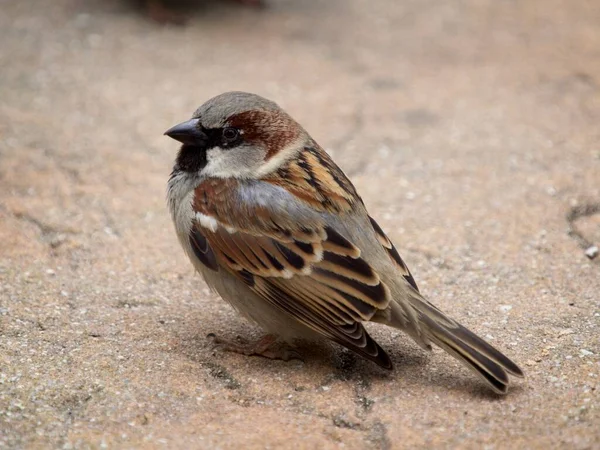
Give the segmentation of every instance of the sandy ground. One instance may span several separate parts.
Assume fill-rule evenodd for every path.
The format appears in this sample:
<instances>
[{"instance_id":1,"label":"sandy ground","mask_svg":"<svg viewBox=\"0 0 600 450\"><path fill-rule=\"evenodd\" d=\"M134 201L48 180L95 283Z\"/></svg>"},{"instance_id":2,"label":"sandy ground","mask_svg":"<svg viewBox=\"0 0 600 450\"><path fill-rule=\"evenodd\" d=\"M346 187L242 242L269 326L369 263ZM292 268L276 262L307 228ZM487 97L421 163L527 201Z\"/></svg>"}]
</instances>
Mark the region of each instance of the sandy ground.
<instances>
[{"instance_id":1,"label":"sandy ground","mask_svg":"<svg viewBox=\"0 0 600 450\"><path fill-rule=\"evenodd\" d=\"M600 258L585 257L584 243L600 243L600 214L591 215L600 198L600 3L592 1L270 0L268 9L257 10L219 1L191 7L188 27L165 27L149 21L133 3L122 0L2 1L0 32L0 448L473 448L600 448ZM502 399L489 393L476 378L440 350L426 354L397 331L377 326L369 328L395 361L395 371L390 374L335 347L303 348L304 361L285 362L214 352L205 335L257 337L260 333L209 292L179 249L165 205L165 185L178 145L161 134L213 95L232 89L255 92L278 101L329 151L352 178L373 215L399 247L424 293L442 308L512 356L527 372ZM568 214L588 208L589 215L573 220L578 236L569 234Z\"/></svg>"}]
</instances>

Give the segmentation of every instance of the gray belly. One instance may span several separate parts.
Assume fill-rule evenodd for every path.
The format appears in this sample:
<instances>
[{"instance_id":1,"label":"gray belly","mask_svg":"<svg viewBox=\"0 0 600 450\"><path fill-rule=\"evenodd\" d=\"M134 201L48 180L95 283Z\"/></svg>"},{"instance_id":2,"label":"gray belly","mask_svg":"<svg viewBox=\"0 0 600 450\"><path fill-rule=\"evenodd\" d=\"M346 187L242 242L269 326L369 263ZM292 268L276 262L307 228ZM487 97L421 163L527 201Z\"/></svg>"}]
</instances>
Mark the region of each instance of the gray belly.
<instances>
[{"instance_id":1,"label":"gray belly","mask_svg":"<svg viewBox=\"0 0 600 450\"><path fill-rule=\"evenodd\" d=\"M241 281L222 269L216 272L203 267L197 267L208 285L213 289L237 311L245 317L258 325L268 333L275 334L289 342L295 339L303 339L314 340L320 338L317 334L287 313L272 305L253 292Z\"/></svg>"}]
</instances>

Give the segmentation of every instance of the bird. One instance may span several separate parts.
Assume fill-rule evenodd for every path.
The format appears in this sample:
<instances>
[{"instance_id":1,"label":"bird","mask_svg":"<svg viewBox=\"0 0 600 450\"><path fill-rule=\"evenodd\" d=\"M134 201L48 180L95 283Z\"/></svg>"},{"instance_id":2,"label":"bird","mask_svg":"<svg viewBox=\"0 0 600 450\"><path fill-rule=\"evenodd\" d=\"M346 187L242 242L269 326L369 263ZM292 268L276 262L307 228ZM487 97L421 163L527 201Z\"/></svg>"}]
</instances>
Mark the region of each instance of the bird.
<instances>
[{"instance_id":1,"label":"bird","mask_svg":"<svg viewBox=\"0 0 600 450\"><path fill-rule=\"evenodd\" d=\"M386 369L393 369L388 353L366 332L365 321L382 324L404 331L424 349L431 350L433 344L439 346L475 373L496 393L507 394L510 376L523 377L523 371L511 359L437 308L421 293L414 278L392 242L368 212L354 185L328 154L296 121L274 102L252 93L234 91L221 94L207 101L193 113L192 118L170 128L164 134L181 143L167 186L167 201L179 242L195 268L209 286L242 315L262 328L267 334L255 343L229 343L210 334L226 350L272 358L288 359L296 355L293 344L297 340L334 342ZM278 340L286 346L281 352L276 350Z\"/></svg>"}]
</instances>

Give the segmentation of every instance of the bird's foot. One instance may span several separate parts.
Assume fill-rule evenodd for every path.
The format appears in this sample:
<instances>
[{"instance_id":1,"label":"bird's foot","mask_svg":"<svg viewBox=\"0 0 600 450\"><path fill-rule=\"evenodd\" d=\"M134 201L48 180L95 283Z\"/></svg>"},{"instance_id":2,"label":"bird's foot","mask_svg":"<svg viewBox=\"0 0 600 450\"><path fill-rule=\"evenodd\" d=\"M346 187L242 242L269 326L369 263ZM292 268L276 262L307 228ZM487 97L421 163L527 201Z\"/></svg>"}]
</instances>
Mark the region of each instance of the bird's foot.
<instances>
[{"instance_id":1,"label":"bird's foot","mask_svg":"<svg viewBox=\"0 0 600 450\"><path fill-rule=\"evenodd\" d=\"M216 350L238 353L248 356L261 356L270 359L276 359L286 361L293 359L302 360L301 356L291 345L284 343L277 343L277 337L271 334L267 334L256 342L249 342L238 336L238 342L230 342L217 337L213 332L206 337L211 340Z\"/></svg>"}]
</instances>

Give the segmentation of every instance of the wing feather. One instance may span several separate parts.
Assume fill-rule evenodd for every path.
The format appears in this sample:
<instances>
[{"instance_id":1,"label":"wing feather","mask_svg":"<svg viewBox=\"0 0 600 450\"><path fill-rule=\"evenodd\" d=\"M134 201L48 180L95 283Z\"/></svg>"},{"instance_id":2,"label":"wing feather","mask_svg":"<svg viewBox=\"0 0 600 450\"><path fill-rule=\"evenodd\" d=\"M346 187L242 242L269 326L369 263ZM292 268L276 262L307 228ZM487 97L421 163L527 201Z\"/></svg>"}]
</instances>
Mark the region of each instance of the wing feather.
<instances>
[{"instance_id":1,"label":"wing feather","mask_svg":"<svg viewBox=\"0 0 600 450\"><path fill-rule=\"evenodd\" d=\"M388 254L408 283L419 293L419 289L417 284L404 261L403 261L396 248L374 219L369 216L369 219L379 242L386 250Z\"/></svg>"},{"instance_id":2,"label":"wing feather","mask_svg":"<svg viewBox=\"0 0 600 450\"><path fill-rule=\"evenodd\" d=\"M287 290L282 289L273 279L262 279L256 285L256 292L260 293L264 299L291 315L311 329L387 369L392 369L392 363L385 351L371 338L360 322L355 321L351 323L336 326L327 320L327 316L320 314L318 310L311 307L303 302L298 302L296 298L292 297Z\"/></svg>"}]
</instances>

